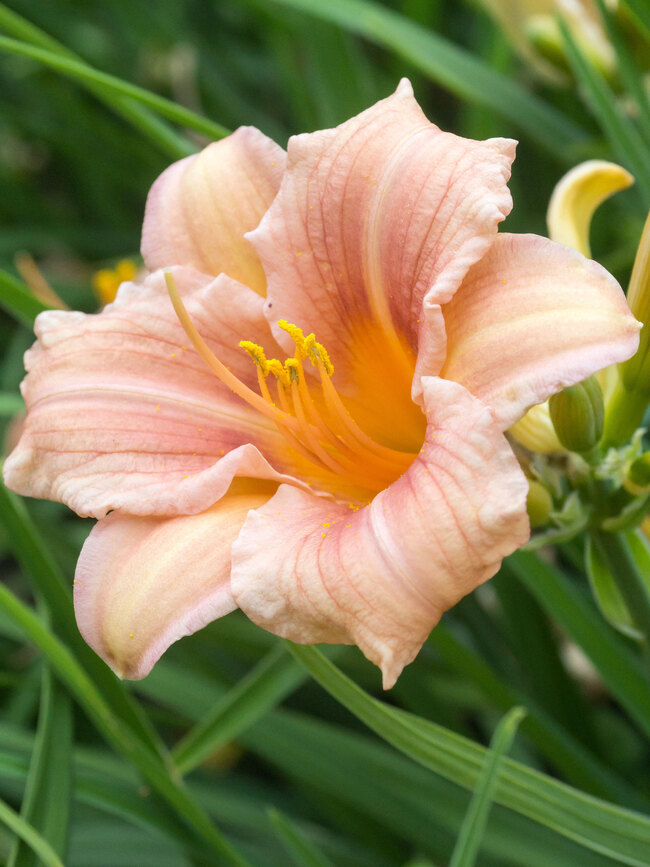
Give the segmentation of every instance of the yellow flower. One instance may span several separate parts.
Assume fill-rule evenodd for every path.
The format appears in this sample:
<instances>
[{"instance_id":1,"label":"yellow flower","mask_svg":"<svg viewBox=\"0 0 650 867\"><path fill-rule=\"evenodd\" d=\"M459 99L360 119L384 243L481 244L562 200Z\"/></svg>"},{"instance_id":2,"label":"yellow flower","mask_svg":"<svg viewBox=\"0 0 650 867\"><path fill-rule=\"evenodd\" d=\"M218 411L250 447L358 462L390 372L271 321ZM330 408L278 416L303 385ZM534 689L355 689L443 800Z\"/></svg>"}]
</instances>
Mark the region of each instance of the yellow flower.
<instances>
[{"instance_id":1,"label":"yellow flower","mask_svg":"<svg viewBox=\"0 0 650 867\"><path fill-rule=\"evenodd\" d=\"M114 301L119 287L121 283L130 281L135 278L137 271L137 267L134 261L130 259L122 259L117 264L114 269L102 269L96 272L92 279L92 285L102 307Z\"/></svg>"}]
</instances>

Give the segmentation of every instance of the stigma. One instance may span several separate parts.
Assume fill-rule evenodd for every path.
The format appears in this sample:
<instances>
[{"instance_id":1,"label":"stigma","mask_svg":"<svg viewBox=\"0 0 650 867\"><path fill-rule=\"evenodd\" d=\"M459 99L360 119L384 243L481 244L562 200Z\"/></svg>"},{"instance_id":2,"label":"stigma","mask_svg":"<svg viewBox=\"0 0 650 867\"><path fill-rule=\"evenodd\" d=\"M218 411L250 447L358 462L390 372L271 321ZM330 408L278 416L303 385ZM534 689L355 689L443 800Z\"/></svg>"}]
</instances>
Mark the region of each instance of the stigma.
<instances>
[{"instance_id":1,"label":"stigma","mask_svg":"<svg viewBox=\"0 0 650 867\"><path fill-rule=\"evenodd\" d=\"M272 420L290 448L320 470L344 477L346 481L370 490L382 490L404 473L416 457L413 453L394 450L378 443L362 430L347 409L332 381L334 366L326 349L313 334L305 335L299 326L280 319L277 325L288 334L294 344L294 355L282 361L276 358L267 358L263 347L249 340L241 340L238 346L248 354L256 369L259 392L255 392L233 374L212 352L204 342L187 312L171 274L165 271L166 285L180 323L200 356L221 381L243 400Z\"/></svg>"}]
</instances>

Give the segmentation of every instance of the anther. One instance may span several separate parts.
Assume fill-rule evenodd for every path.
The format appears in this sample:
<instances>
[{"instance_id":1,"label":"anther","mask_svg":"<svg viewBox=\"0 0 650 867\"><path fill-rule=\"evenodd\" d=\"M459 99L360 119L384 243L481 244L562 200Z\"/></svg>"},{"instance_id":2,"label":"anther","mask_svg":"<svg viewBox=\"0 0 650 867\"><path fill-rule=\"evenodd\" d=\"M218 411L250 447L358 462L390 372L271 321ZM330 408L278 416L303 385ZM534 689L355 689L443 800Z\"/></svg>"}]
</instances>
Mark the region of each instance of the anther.
<instances>
[{"instance_id":1,"label":"anther","mask_svg":"<svg viewBox=\"0 0 650 867\"><path fill-rule=\"evenodd\" d=\"M285 388L289 388L290 382L289 375L283 364L277 359L274 358L267 361L267 367L268 373L274 375L281 386Z\"/></svg>"},{"instance_id":2,"label":"anther","mask_svg":"<svg viewBox=\"0 0 650 867\"><path fill-rule=\"evenodd\" d=\"M306 354L304 346L305 344L305 337L302 329L295 325L284 320L279 320L277 323L278 327L287 332L293 341L296 347L296 358L299 359L304 358Z\"/></svg>"},{"instance_id":3,"label":"anther","mask_svg":"<svg viewBox=\"0 0 650 867\"><path fill-rule=\"evenodd\" d=\"M239 347L245 350L260 369L264 376L268 375L269 369L268 363L263 348L257 344L247 340L243 340L238 343Z\"/></svg>"}]
</instances>

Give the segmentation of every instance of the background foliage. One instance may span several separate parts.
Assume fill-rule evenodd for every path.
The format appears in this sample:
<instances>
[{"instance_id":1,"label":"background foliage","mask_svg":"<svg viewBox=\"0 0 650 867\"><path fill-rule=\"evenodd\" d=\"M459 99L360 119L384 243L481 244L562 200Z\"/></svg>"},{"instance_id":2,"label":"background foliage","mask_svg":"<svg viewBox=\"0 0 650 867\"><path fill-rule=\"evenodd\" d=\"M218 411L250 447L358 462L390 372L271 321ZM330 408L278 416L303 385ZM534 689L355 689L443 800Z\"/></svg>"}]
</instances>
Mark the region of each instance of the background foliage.
<instances>
[{"instance_id":1,"label":"background foliage","mask_svg":"<svg viewBox=\"0 0 650 867\"><path fill-rule=\"evenodd\" d=\"M372 867L470 865L480 845L480 865L650 865L650 692L637 645L606 624L589 593L580 538L539 555L523 551L508 560L498 577L450 611L390 694L381 693L378 674L354 648L318 650L288 646L235 613L174 646L145 681L121 684L78 638L69 594L77 553L91 526L57 504L23 501L0 491L0 860L12 866L67 864L71 867L175 867L213 864ZM33 340L29 324L41 307L16 272L16 253L27 250L61 298L74 309L95 310L92 274L136 253L148 186L170 161L241 124L253 124L285 146L289 134L335 125L386 95L407 74L428 117L444 128L467 137L510 136L521 140L511 186L516 205L506 228L545 234L545 211L552 188L567 168L591 156L613 159L635 173L637 184L599 209L592 232L593 255L626 284L650 197L650 109L636 60L650 28L643 0L622 7L624 57L612 76L594 70L573 38L565 36L560 79L548 82L521 60L481 4L453 0L197 0L148 3L117 0L12 0L10 10L0 4L0 264L0 411L7 450L13 438L23 353Z\"/></svg>"}]
</instances>

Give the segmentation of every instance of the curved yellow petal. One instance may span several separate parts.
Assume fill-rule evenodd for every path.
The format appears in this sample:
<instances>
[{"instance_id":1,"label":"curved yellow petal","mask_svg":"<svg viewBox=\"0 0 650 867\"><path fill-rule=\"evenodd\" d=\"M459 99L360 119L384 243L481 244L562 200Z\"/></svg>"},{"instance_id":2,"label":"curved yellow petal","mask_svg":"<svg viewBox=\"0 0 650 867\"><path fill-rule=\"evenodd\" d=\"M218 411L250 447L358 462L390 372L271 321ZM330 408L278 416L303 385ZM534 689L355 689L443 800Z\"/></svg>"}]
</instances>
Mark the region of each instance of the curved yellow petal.
<instances>
[{"instance_id":1,"label":"curved yellow petal","mask_svg":"<svg viewBox=\"0 0 650 867\"><path fill-rule=\"evenodd\" d=\"M589 231L593 214L599 205L615 193L631 186L634 182L634 178L627 170L616 164L601 160L590 160L571 169L557 184L551 197L547 213L548 236L553 240L578 250L590 258Z\"/></svg>"}]
</instances>

